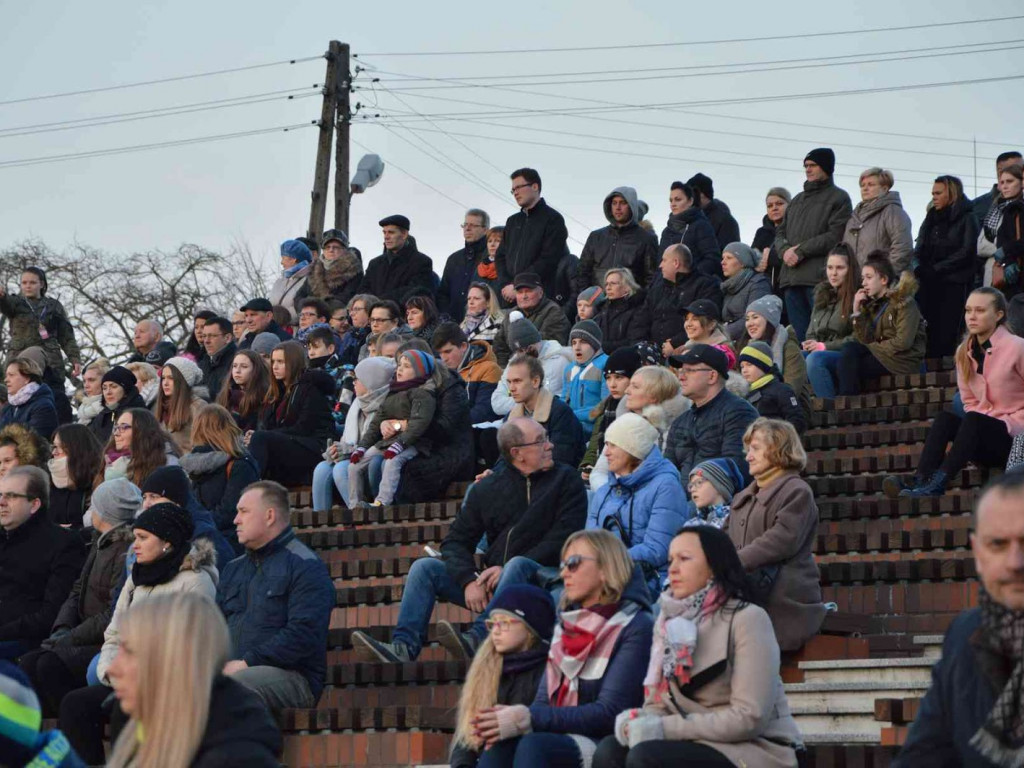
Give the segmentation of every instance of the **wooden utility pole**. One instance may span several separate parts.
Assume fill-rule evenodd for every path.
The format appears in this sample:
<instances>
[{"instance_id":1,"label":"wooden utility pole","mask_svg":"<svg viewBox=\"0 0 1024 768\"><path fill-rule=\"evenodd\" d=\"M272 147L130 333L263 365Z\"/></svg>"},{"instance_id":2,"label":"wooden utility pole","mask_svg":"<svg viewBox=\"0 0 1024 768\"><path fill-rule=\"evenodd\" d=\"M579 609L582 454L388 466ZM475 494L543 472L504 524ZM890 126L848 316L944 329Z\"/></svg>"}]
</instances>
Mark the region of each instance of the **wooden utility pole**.
<instances>
[{"instance_id":1,"label":"wooden utility pole","mask_svg":"<svg viewBox=\"0 0 1024 768\"><path fill-rule=\"evenodd\" d=\"M339 56L337 64L337 111L335 183L334 187L335 195L334 227L342 230L349 234L350 177L349 134L351 118L350 107L350 90L351 82L350 65L350 46L346 43L339 45Z\"/></svg>"},{"instance_id":2,"label":"wooden utility pole","mask_svg":"<svg viewBox=\"0 0 1024 768\"><path fill-rule=\"evenodd\" d=\"M321 118L319 122L319 135L310 217L306 236L319 242L323 234L330 168L331 148L338 105L337 100L339 67L342 51L342 44L338 41L331 41L325 57L327 61ZM344 46L346 55L346 72L348 46Z\"/></svg>"}]
</instances>

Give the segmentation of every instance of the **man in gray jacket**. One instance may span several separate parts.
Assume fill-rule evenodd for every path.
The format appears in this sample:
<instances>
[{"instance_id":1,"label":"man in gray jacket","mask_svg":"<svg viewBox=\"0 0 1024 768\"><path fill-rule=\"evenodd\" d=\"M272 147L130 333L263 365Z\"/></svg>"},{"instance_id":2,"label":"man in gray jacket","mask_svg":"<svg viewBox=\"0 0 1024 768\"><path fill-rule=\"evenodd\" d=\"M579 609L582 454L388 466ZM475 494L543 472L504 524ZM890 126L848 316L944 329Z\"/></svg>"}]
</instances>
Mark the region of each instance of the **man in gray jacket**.
<instances>
[{"instance_id":1,"label":"man in gray jacket","mask_svg":"<svg viewBox=\"0 0 1024 768\"><path fill-rule=\"evenodd\" d=\"M658 241L654 234L639 226L639 207L636 189L628 186L619 186L607 195L603 204L604 214L610 225L591 232L581 252L579 268L574 287L577 294L591 286L603 286L605 272L610 268L621 267L629 268L635 280L643 287L649 283L654 274L658 259Z\"/></svg>"}]
</instances>

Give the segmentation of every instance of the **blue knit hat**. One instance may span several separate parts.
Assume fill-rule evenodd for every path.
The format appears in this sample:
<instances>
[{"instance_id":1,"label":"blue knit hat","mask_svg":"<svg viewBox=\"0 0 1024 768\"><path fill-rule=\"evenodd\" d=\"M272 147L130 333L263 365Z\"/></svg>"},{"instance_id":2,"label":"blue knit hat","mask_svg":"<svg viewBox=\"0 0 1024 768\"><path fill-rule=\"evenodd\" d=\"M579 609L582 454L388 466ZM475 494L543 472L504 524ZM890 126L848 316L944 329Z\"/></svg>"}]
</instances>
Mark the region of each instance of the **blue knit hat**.
<instances>
[{"instance_id":1,"label":"blue knit hat","mask_svg":"<svg viewBox=\"0 0 1024 768\"><path fill-rule=\"evenodd\" d=\"M409 349L402 353L400 357L407 359L415 371L415 378L425 379L433 374L435 367L435 359L431 354L415 349Z\"/></svg>"},{"instance_id":2,"label":"blue knit hat","mask_svg":"<svg viewBox=\"0 0 1024 768\"><path fill-rule=\"evenodd\" d=\"M729 458L718 458L702 462L691 470L689 477L697 475L708 481L719 493L727 504L731 502L734 495L745 487L745 478L734 460Z\"/></svg>"},{"instance_id":3,"label":"blue knit hat","mask_svg":"<svg viewBox=\"0 0 1024 768\"><path fill-rule=\"evenodd\" d=\"M280 255L290 257L299 262L309 263L312 259L312 255L308 247L300 241L295 239L290 239L283 242L280 247Z\"/></svg>"},{"instance_id":4,"label":"blue knit hat","mask_svg":"<svg viewBox=\"0 0 1024 768\"><path fill-rule=\"evenodd\" d=\"M531 584L520 583L510 585L499 591L493 599L491 605L491 615L497 612L501 612L523 621L532 632L544 642L550 642L553 632L555 620L555 607L549 592Z\"/></svg>"}]
</instances>

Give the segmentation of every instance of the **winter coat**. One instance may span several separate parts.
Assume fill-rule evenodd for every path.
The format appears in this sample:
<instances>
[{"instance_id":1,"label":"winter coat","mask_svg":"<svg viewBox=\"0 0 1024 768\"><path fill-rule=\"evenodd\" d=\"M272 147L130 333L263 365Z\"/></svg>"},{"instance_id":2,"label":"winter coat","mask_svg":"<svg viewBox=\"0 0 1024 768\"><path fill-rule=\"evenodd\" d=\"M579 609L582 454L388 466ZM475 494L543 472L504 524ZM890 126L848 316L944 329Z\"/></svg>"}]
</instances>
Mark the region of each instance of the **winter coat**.
<instances>
[{"instance_id":1,"label":"winter coat","mask_svg":"<svg viewBox=\"0 0 1024 768\"><path fill-rule=\"evenodd\" d=\"M659 255L663 255L666 249L671 245L682 244L688 248L692 257L692 271L715 278L721 279L721 250L712 225L703 211L694 206L679 214L670 216L666 226L662 232L659 244Z\"/></svg>"},{"instance_id":2,"label":"winter coat","mask_svg":"<svg viewBox=\"0 0 1024 768\"><path fill-rule=\"evenodd\" d=\"M853 327L856 340L867 346L876 359L892 374L909 374L919 372L925 354L926 342L926 324L914 297L918 287L917 281L911 273L905 272L901 276L897 285L880 298L866 301L861 305L860 312L853 319Z\"/></svg>"},{"instance_id":3,"label":"winter coat","mask_svg":"<svg viewBox=\"0 0 1024 768\"><path fill-rule=\"evenodd\" d=\"M913 249L913 236L910 218L903 209L899 193L895 191L890 191L871 200L858 203L846 224L843 240L850 248L862 267L871 252L878 250L886 252L897 276L911 267L911 256Z\"/></svg>"},{"instance_id":4,"label":"winter coat","mask_svg":"<svg viewBox=\"0 0 1024 768\"><path fill-rule=\"evenodd\" d=\"M624 710L641 706L643 699L643 672L647 667L652 641L653 621L649 606L649 597L640 569L636 568L622 596L622 603L634 603L641 607L629 623L623 627L617 639L603 676L599 679L578 679L578 702L576 706L556 707L550 702L546 678L542 677L534 702L530 707L532 731L582 735L596 742L613 733L615 718Z\"/></svg>"},{"instance_id":5,"label":"winter coat","mask_svg":"<svg viewBox=\"0 0 1024 768\"><path fill-rule=\"evenodd\" d=\"M721 288L723 294L722 311L722 319L730 338L737 339L744 333L746 310L750 303L757 299L772 293L772 286L767 276L746 267L740 273L722 281Z\"/></svg>"},{"instance_id":6,"label":"winter coat","mask_svg":"<svg viewBox=\"0 0 1024 768\"><path fill-rule=\"evenodd\" d=\"M684 327L685 309L698 299L708 299L721 308L723 300L720 281L707 275L692 273L678 273L674 282L668 281L659 273L647 291L641 314L637 321L637 331L644 340L650 341L660 346L665 340L670 340L674 348L680 346L688 340Z\"/></svg>"},{"instance_id":7,"label":"winter coat","mask_svg":"<svg viewBox=\"0 0 1024 768\"><path fill-rule=\"evenodd\" d=\"M432 262L429 257L419 252L414 237L409 236L403 246L396 252L385 251L368 263L357 293L368 293L382 300L389 299L404 307L404 300L413 295L424 295L434 298L437 277L433 271Z\"/></svg>"},{"instance_id":8,"label":"winter coat","mask_svg":"<svg viewBox=\"0 0 1024 768\"><path fill-rule=\"evenodd\" d=\"M145 362L159 369L170 359L178 354L177 350L174 344L167 340L161 340L153 348L144 354L136 350L127 360L125 364L137 362Z\"/></svg>"},{"instance_id":9,"label":"winter coat","mask_svg":"<svg viewBox=\"0 0 1024 768\"><path fill-rule=\"evenodd\" d=\"M461 322L465 314L468 291L471 283L478 280L477 267L481 261L487 257L487 239L486 235L473 242L466 242L464 247L453 253L448 257L443 270L437 296L437 307L440 314L447 315L455 322Z\"/></svg>"},{"instance_id":10,"label":"winter coat","mask_svg":"<svg viewBox=\"0 0 1024 768\"><path fill-rule=\"evenodd\" d=\"M5 293L0 296L0 311L9 321L9 338L6 350L8 360L12 360L28 347L41 347L45 355L47 368L55 375L55 383L63 383L65 368L62 352L72 364L81 363L81 353L64 306L57 299L45 296L31 301L19 294L12 295ZM46 339L40 331L40 326L45 330Z\"/></svg>"},{"instance_id":11,"label":"winter coat","mask_svg":"<svg viewBox=\"0 0 1024 768\"><path fill-rule=\"evenodd\" d=\"M390 392L385 399L359 442L359 446L364 449L374 446L383 451L394 443L399 443L406 447L415 447L420 454L429 455L431 444L425 433L432 420L437 406L436 388L432 380L427 380L424 384L408 389ZM382 437L381 427L386 420L407 420L407 425L405 429L389 438Z\"/></svg>"},{"instance_id":12,"label":"winter coat","mask_svg":"<svg viewBox=\"0 0 1024 768\"><path fill-rule=\"evenodd\" d=\"M818 571L813 552L819 520L818 510L810 486L795 473L785 472L764 488L760 488L756 481L734 496L729 517L724 527L735 545L744 568L749 572L779 566L769 597L767 607L781 651L796 651L820 629L825 613Z\"/></svg>"},{"instance_id":13,"label":"winter coat","mask_svg":"<svg viewBox=\"0 0 1024 768\"><path fill-rule=\"evenodd\" d=\"M575 361L565 370L561 397L572 409L583 428L585 435L588 439L594 424L589 412L609 395L603 372L608 356L603 352L599 351L591 360L582 364Z\"/></svg>"},{"instance_id":14,"label":"winter coat","mask_svg":"<svg viewBox=\"0 0 1024 768\"><path fill-rule=\"evenodd\" d=\"M401 483L396 502L404 504L432 501L442 497L451 482L471 479L475 473L473 441L468 398L464 384L457 374L442 367L442 382L437 391L437 407L425 436L431 443L431 456L416 456L403 467Z\"/></svg>"},{"instance_id":15,"label":"winter coat","mask_svg":"<svg viewBox=\"0 0 1024 768\"><path fill-rule=\"evenodd\" d=\"M288 397L288 402L280 414L276 402L267 404L261 413L259 428L265 430L276 430L312 447L321 449L327 439L334 436L332 411L335 388L334 379L323 370L307 369L301 375Z\"/></svg>"},{"instance_id":16,"label":"winter coat","mask_svg":"<svg viewBox=\"0 0 1024 768\"><path fill-rule=\"evenodd\" d=\"M793 388L787 383L773 376L771 380L756 389L752 387L747 396L747 401L756 408L761 417L778 419L789 421L800 435L807 428L807 416Z\"/></svg>"},{"instance_id":17,"label":"winter coat","mask_svg":"<svg viewBox=\"0 0 1024 768\"><path fill-rule=\"evenodd\" d=\"M486 536L487 548L480 560L484 567L503 566L516 556L526 557L543 566L557 566L566 537L584 526L587 502L585 488L574 468L556 461L552 468L525 476L513 466L508 465L473 484L467 492L462 506L440 547L447 573L460 589L476 578L475 550L482 537Z\"/></svg>"},{"instance_id":18,"label":"winter coat","mask_svg":"<svg viewBox=\"0 0 1024 768\"><path fill-rule=\"evenodd\" d=\"M20 640L34 644L49 636L56 617L80 573L86 557L85 545L77 533L64 529L50 521L45 511L41 509L16 529L0 531L0 641Z\"/></svg>"},{"instance_id":19,"label":"winter coat","mask_svg":"<svg viewBox=\"0 0 1024 768\"><path fill-rule=\"evenodd\" d=\"M195 592L212 600L216 599L218 571L215 565L215 549L208 541L201 540L192 544L190 551L185 557L177 573L169 581L152 586L136 586L130 573L117 599L113 614L105 630L103 643L96 671L98 679L105 685L109 685L107 672L120 646L120 626L129 607L139 604L156 595L183 592Z\"/></svg>"},{"instance_id":20,"label":"winter coat","mask_svg":"<svg viewBox=\"0 0 1024 768\"><path fill-rule=\"evenodd\" d=\"M940 210L930 207L920 227L914 253L917 264L916 275L923 284L947 283L972 284L977 265L977 246L980 227L978 219L974 215L969 201L960 198L956 203Z\"/></svg>"},{"instance_id":21,"label":"winter coat","mask_svg":"<svg viewBox=\"0 0 1024 768\"><path fill-rule=\"evenodd\" d=\"M105 404L102 410L97 414L89 425L89 427L102 445L106 445L109 439L116 421L124 411L134 408L147 408L141 395L136 392L117 403L113 409L107 408Z\"/></svg>"},{"instance_id":22,"label":"winter coat","mask_svg":"<svg viewBox=\"0 0 1024 768\"><path fill-rule=\"evenodd\" d=\"M87 510L93 488L80 489L66 488L58 488L51 482L48 509L48 515L51 521L62 526L68 526L74 529L82 529L84 517Z\"/></svg>"},{"instance_id":23,"label":"winter coat","mask_svg":"<svg viewBox=\"0 0 1024 768\"><path fill-rule=\"evenodd\" d=\"M1014 263L1020 266L1024 266L1024 200L1019 198L1010 202L1004 209L1003 217L997 232L995 245L1004 251L1006 264ZM1020 292L1024 276L1015 284L1006 288L1007 296Z\"/></svg>"},{"instance_id":24,"label":"winter coat","mask_svg":"<svg viewBox=\"0 0 1024 768\"><path fill-rule=\"evenodd\" d=\"M604 302L593 319L602 331L602 350L609 354L622 347L630 346L645 339L642 312L644 297L642 292L625 297Z\"/></svg>"},{"instance_id":25,"label":"winter coat","mask_svg":"<svg viewBox=\"0 0 1024 768\"><path fill-rule=\"evenodd\" d=\"M245 488L260 479L260 471L254 459L247 452L238 458L233 458L226 453L207 445L193 446L192 452L180 458L180 464L191 480L193 490L199 503L211 513L216 527L237 555L243 551L237 540L237 534L233 521L237 511L237 504Z\"/></svg>"},{"instance_id":26,"label":"winter coat","mask_svg":"<svg viewBox=\"0 0 1024 768\"><path fill-rule=\"evenodd\" d=\"M548 205L541 197L532 209L519 211L507 219L501 243L496 253L495 260L500 288L513 283L516 275L525 272L533 272L539 275L545 292L549 296L556 296L559 292L556 285L556 274L559 264L570 255L567 245L568 234L564 219L560 213Z\"/></svg>"},{"instance_id":27,"label":"winter coat","mask_svg":"<svg viewBox=\"0 0 1024 768\"><path fill-rule=\"evenodd\" d=\"M727 245L741 240L739 226L728 205L719 199L712 199L701 208L712 226L720 250L724 250Z\"/></svg>"},{"instance_id":28,"label":"winter coat","mask_svg":"<svg viewBox=\"0 0 1024 768\"><path fill-rule=\"evenodd\" d=\"M667 577L669 544L687 517L687 500L681 491L679 470L655 446L634 471L624 476L612 476L608 484L597 490L590 501L586 523L586 529L609 529L609 521L614 520L617 526L613 528L623 540L634 562L642 561L655 568L659 577L647 585L656 594L660 592L661 580Z\"/></svg>"},{"instance_id":29,"label":"winter coat","mask_svg":"<svg viewBox=\"0 0 1024 768\"><path fill-rule=\"evenodd\" d=\"M238 349L245 350L249 349L256 336L263 332L270 333L278 337L281 342L292 340L291 334L279 325L276 320L272 319L264 329L256 333L248 332L246 334L238 345Z\"/></svg>"},{"instance_id":30,"label":"winter coat","mask_svg":"<svg viewBox=\"0 0 1024 768\"><path fill-rule=\"evenodd\" d=\"M272 305L282 307L287 310L292 320L291 325L296 327L298 319L298 303L308 295L307 279L312 266L307 265L289 276L281 275L276 279L269 292L268 299Z\"/></svg>"},{"instance_id":31,"label":"winter coat","mask_svg":"<svg viewBox=\"0 0 1024 768\"><path fill-rule=\"evenodd\" d=\"M606 270L616 267L628 268L639 285L646 286L656 271L659 257L657 240L654 235L639 225L637 193L633 187L618 187L606 196L603 205L604 214L610 225L591 232L580 254L579 270L575 280L574 289L577 294L591 286L603 286ZM619 226L611 214L611 200L616 195L623 197L630 208L631 218L626 224Z\"/></svg>"},{"instance_id":32,"label":"winter coat","mask_svg":"<svg viewBox=\"0 0 1024 768\"><path fill-rule=\"evenodd\" d=\"M688 478L692 468L703 461L715 458L732 458L746 475L747 465L742 439L747 428L758 416L756 409L740 397L724 389L710 401L700 406L694 405L675 420L669 428L664 455L678 467L681 478Z\"/></svg>"},{"instance_id":33,"label":"winter coat","mask_svg":"<svg viewBox=\"0 0 1024 768\"><path fill-rule=\"evenodd\" d=\"M547 429L548 440L553 444L553 457L555 462L567 464L571 467L578 466L586 446L586 438L582 425L573 410L562 400L554 396L543 387L539 394L535 409L532 414L527 412L524 404L516 404L508 415L508 419L530 416Z\"/></svg>"},{"instance_id":34,"label":"winter coat","mask_svg":"<svg viewBox=\"0 0 1024 768\"><path fill-rule=\"evenodd\" d=\"M570 328L568 319L561 307L551 299L544 297L537 306L528 311L519 310L537 329L543 341L556 341L561 345L567 345ZM494 337L492 345L499 365L506 366L513 353L508 334L511 322L512 311L507 312L501 323L498 333Z\"/></svg>"},{"instance_id":35,"label":"winter coat","mask_svg":"<svg viewBox=\"0 0 1024 768\"><path fill-rule=\"evenodd\" d=\"M756 231L751 246L762 260L766 257L763 253L765 248L770 249L767 257L768 263L763 273L768 279L772 287L772 293L780 294L780 281L783 264L781 256L775 247L776 226L766 214L762 219L762 225Z\"/></svg>"},{"instance_id":36,"label":"winter coat","mask_svg":"<svg viewBox=\"0 0 1024 768\"><path fill-rule=\"evenodd\" d=\"M470 416L472 424L490 423L498 419L491 405L491 399L504 372L497 363L491 346L485 341L476 341L469 344L465 356L459 366L458 373L465 382L470 404Z\"/></svg>"},{"instance_id":37,"label":"winter coat","mask_svg":"<svg viewBox=\"0 0 1024 768\"><path fill-rule=\"evenodd\" d=\"M969 359L972 372L968 380L964 381L958 370L957 383L965 411L969 413L976 412L1004 422L1011 437L1024 433L1024 338L1014 335L1003 325L998 327L988 341L992 344L986 351L985 362L982 375L977 373L977 364L972 355Z\"/></svg>"},{"instance_id":38,"label":"winter coat","mask_svg":"<svg viewBox=\"0 0 1024 768\"><path fill-rule=\"evenodd\" d=\"M644 707L644 714L660 716L666 741L688 741L703 744L720 752L735 765L763 768L794 768L798 765L794 747L802 744L800 732L790 710L779 671L781 653L773 633L771 619L762 608L732 599L697 623L697 636L689 682L681 687L674 676L669 679L669 693L650 693Z\"/></svg>"},{"instance_id":39,"label":"winter coat","mask_svg":"<svg viewBox=\"0 0 1024 768\"><path fill-rule=\"evenodd\" d=\"M327 568L319 556L297 539L290 527L259 550L248 550L225 567L217 592L218 602L226 618L231 635L234 658L243 660L250 666L269 666L301 673L309 684L314 700L318 699L325 682L327 636L331 613L336 601L335 589Z\"/></svg>"},{"instance_id":40,"label":"winter coat","mask_svg":"<svg viewBox=\"0 0 1024 768\"><path fill-rule=\"evenodd\" d=\"M838 351L846 342L854 340L852 317L843 315L837 292L826 280L816 286L811 316L806 335L807 340L824 343L827 351Z\"/></svg>"},{"instance_id":41,"label":"winter coat","mask_svg":"<svg viewBox=\"0 0 1024 768\"><path fill-rule=\"evenodd\" d=\"M17 406L8 403L0 414L0 429L10 424L21 424L28 428L33 430L46 439L50 439L58 426L58 417L53 392L47 384L40 384L38 388L23 405Z\"/></svg>"},{"instance_id":42,"label":"winter coat","mask_svg":"<svg viewBox=\"0 0 1024 768\"><path fill-rule=\"evenodd\" d=\"M543 386L553 395L557 397L561 396L564 379L564 373L570 364L566 348L556 341L542 341L538 358L544 370L544 379ZM502 376L491 398L491 407L500 418L506 415L512 410L515 404L509 392L507 381L507 365L503 371Z\"/></svg>"},{"instance_id":43,"label":"winter coat","mask_svg":"<svg viewBox=\"0 0 1024 768\"><path fill-rule=\"evenodd\" d=\"M202 384L208 391L211 403L215 401L225 380L230 377L231 367L238 350L237 344L233 340L212 356L204 354L198 365L203 374Z\"/></svg>"},{"instance_id":44,"label":"winter coat","mask_svg":"<svg viewBox=\"0 0 1024 768\"><path fill-rule=\"evenodd\" d=\"M783 264L781 271L780 287L814 286L824 278L828 251L842 239L846 224L852 212L851 200L845 191L835 186L833 179L829 178L823 181L805 182L803 190L794 197L788 206L784 217L776 229L775 247L781 259L789 248L795 246L799 262L794 268Z\"/></svg>"},{"instance_id":45,"label":"winter coat","mask_svg":"<svg viewBox=\"0 0 1024 768\"><path fill-rule=\"evenodd\" d=\"M321 256L314 263L308 274L306 289L307 295L326 301L331 300L345 306L356 293L363 276L363 270L361 259L349 249L343 249L342 254L339 258L329 262Z\"/></svg>"},{"instance_id":46,"label":"winter coat","mask_svg":"<svg viewBox=\"0 0 1024 768\"><path fill-rule=\"evenodd\" d=\"M806 361L795 333L792 327L775 329L770 343L774 364L782 374L782 380L789 385L797 396L806 419L810 420L811 408L811 400L814 395L807 371ZM750 343L750 338L745 331L736 344L736 350L740 351Z\"/></svg>"},{"instance_id":47,"label":"winter coat","mask_svg":"<svg viewBox=\"0 0 1024 768\"><path fill-rule=\"evenodd\" d=\"M227 676L219 675L213 681L206 729L190 768L279 768L282 749L281 732L263 702L255 692Z\"/></svg>"}]
</instances>

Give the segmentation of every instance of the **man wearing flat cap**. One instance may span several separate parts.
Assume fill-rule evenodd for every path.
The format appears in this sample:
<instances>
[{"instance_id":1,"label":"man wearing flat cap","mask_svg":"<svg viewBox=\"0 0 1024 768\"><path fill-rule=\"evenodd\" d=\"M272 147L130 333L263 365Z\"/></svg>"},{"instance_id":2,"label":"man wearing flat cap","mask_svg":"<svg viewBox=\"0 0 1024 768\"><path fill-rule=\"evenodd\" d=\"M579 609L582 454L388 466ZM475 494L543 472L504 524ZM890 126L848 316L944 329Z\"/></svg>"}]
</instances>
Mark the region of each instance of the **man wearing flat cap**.
<instances>
[{"instance_id":1,"label":"man wearing flat cap","mask_svg":"<svg viewBox=\"0 0 1024 768\"><path fill-rule=\"evenodd\" d=\"M250 300L239 309L244 313L247 332L237 347L243 350L251 348L254 339L261 333L269 333L275 335L282 341L290 340L291 336L273 319L273 306L267 298L259 297Z\"/></svg>"},{"instance_id":2,"label":"man wearing flat cap","mask_svg":"<svg viewBox=\"0 0 1024 768\"><path fill-rule=\"evenodd\" d=\"M402 215L392 215L380 220L384 242L384 252L369 262L357 293L370 294L382 300L392 300L402 306L408 297L414 295L425 295L433 299L438 281L434 274L431 259L418 251L415 239L409 234L410 220Z\"/></svg>"},{"instance_id":3,"label":"man wearing flat cap","mask_svg":"<svg viewBox=\"0 0 1024 768\"><path fill-rule=\"evenodd\" d=\"M524 272L517 275L513 281L516 305L512 311L507 312L493 341L493 349L499 365L505 366L517 348L513 342L512 323L521 318L529 320L539 333L539 340L553 340L564 346L567 345L570 326L565 314L559 305L546 296L540 276L532 272Z\"/></svg>"}]
</instances>

